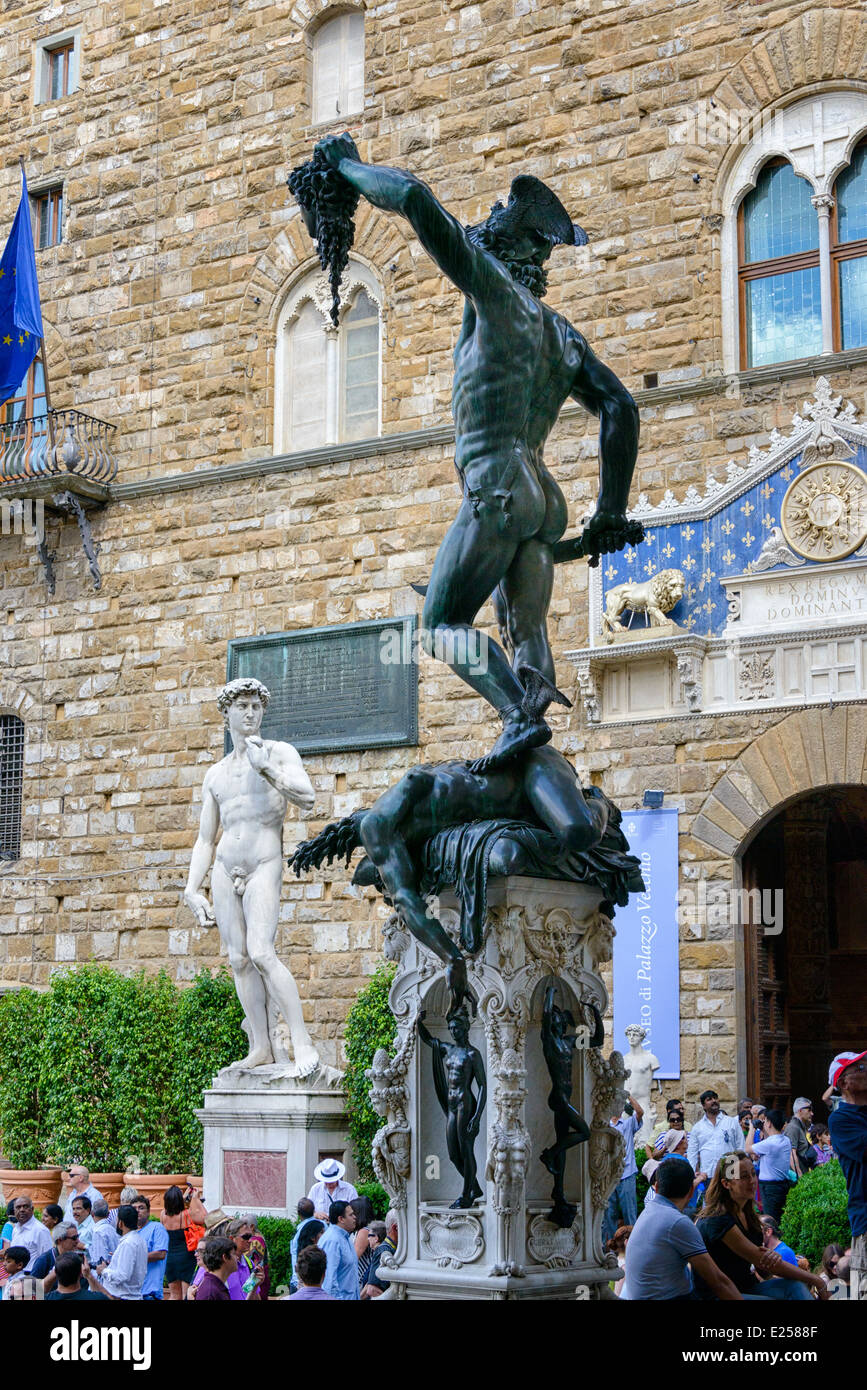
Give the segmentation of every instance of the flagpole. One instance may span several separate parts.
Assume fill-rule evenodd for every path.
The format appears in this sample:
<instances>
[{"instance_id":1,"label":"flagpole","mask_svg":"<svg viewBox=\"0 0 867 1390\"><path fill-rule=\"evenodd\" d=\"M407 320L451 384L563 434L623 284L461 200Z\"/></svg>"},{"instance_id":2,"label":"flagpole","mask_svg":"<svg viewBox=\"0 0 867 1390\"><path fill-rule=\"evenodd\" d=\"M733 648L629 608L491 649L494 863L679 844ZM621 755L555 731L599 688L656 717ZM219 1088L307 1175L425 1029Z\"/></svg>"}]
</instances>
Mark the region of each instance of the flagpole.
<instances>
[{"instance_id":1,"label":"flagpole","mask_svg":"<svg viewBox=\"0 0 867 1390\"><path fill-rule=\"evenodd\" d=\"M50 465L56 465L55 450L56 446L54 421L52 411L50 384L47 359L45 348L45 341L43 336L40 340L40 355L43 367L44 387L46 410L47 430L51 453ZM25 166L23 156L18 156L23 179L26 183Z\"/></svg>"}]
</instances>

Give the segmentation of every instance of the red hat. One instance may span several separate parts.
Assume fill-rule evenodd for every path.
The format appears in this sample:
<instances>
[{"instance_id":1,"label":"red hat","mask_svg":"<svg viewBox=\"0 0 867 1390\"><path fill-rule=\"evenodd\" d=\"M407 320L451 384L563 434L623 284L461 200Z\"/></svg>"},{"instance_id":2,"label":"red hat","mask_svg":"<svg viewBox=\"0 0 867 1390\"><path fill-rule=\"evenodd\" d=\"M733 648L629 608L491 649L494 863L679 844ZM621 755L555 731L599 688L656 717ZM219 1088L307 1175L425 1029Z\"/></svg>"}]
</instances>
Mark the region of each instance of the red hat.
<instances>
[{"instance_id":1,"label":"red hat","mask_svg":"<svg viewBox=\"0 0 867 1390\"><path fill-rule=\"evenodd\" d=\"M867 1056L867 1050L858 1054L851 1052L843 1052L834 1058L829 1071L829 1082L836 1090L842 1075L847 1068Z\"/></svg>"}]
</instances>

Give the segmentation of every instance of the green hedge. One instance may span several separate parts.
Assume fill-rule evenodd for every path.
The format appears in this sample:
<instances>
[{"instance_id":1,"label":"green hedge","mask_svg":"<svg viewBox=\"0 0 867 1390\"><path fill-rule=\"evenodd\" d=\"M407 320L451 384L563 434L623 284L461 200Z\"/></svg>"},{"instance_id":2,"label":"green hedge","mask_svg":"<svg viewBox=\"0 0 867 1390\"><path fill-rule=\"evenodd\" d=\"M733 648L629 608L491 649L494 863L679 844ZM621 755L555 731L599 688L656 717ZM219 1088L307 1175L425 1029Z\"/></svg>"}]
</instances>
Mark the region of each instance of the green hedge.
<instances>
[{"instance_id":1,"label":"green hedge","mask_svg":"<svg viewBox=\"0 0 867 1390\"><path fill-rule=\"evenodd\" d=\"M380 1183L375 1181L370 1182L360 1181L355 1185L359 1196L366 1196L370 1199L374 1214L374 1218L383 1221L391 1204L387 1191Z\"/></svg>"},{"instance_id":2,"label":"green hedge","mask_svg":"<svg viewBox=\"0 0 867 1390\"><path fill-rule=\"evenodd\" d=\"M345 1032L346 1065L344 1084L349 1125L349 1140L352 1145L358 1174L362 1182L371 1182L375 1180L371 1159L372 1140L381 1123L369 1101L369 1082L365 1074L377 1050L383 1048L394 1055L396 1024L388 1005L388 994L395 971L394 964L382 963L369 982L359 993L347 1017Z\"/></svg>"},{"instance_id":3,"label":"green hedge","mask_svg":"<svg viewBox=\"0 0 867 1390\"><path fill-rule=\"evenodd\" d=\"M268 1251L270 1282L270 1296L288 1292L291 1270L290 1245L298 1224L290 1219L270 1216L257 1217L257 1226L265 1240Z\"/></svg>"},{"instance_id":4,"label":"green hedge","mask_svg":"<svg viewBox=\"0 0 867 1390\"><path fill-rule=\"evenodd\" d=\"M839 1243L844 1249L852 1242L847 1212L847 1195L845 1179L839 1164L835 1159L804 1174L790 1191L785 1205L781 1226L783 1239L799 1255L805 1256L814 1270L820 1265L824 1248L831 1243Z\"/></svg>"},{"instance_id":5,"label":"green hedge","mask_svg":"<svg viewBox=\"0 0 867 1390\"><path fill-rule=\"evenodd\" d=\"M219 1069L245 1054L248 1041L241 1027L243 1015L230 974L224 969L215 977L203 970L186 990L175 985L165 972L124 976L107 966L91 964L56 974L44 995L27 989L0 996L0 1133L4 1155L17 1167L34 1168L41 1164L82 1162L94 1171L201 1172L203 1131L193 1112L202 1104L202 1092Z\"/></svg>"}]
</instances>

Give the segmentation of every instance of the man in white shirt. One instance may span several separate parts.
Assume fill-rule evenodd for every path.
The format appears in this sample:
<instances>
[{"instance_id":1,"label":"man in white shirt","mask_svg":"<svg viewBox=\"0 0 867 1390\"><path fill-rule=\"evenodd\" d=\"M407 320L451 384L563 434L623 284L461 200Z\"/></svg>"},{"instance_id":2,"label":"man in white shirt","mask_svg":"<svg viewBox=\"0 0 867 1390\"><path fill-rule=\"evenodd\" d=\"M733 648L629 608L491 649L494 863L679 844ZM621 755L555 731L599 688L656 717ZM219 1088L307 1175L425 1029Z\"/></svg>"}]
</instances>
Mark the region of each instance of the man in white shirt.
<instances>
[{"instance_id":1,"label":"man in white shirt","mask_svg":"<svg viewBox=\"0 0 867 1390\"><path fill-rule=\"evenodd\" d=\"M688 1137L687 1160L694 1169L697 1183L707 1184L713 1176L720 1158L727 1153L741 1151L744 1146L744 1136L737 1116L729 1116L722 1111L717 1093L709 1088L698 1099L704 1110L704 1115L694 1126Z\"/></svg>"},{"instance_id":2,"label":"man in white shirt","mask_svg":"<svg viewBox=\"0 0 867 1390\"><path fill-rule=\"evenodd\" d=\"M105 1294L110 1298L125 1301L140 1301L148 1264L146 1245L138 1230L138 1212L134 1206L124 1205L118 1209L117 1229L121 1236L108 1268L98 1276L89 1265L85 1265L85 1273L92 1291Z\"/></svg>"},{"instance_id":3,"label":"man in white shirt","mask_svg":"<svg viewBox=\"0 0 867 1390\"><path fill-rule=\"evenodd\" d=\"M15 1202L15 1222L10 1240L10 1246L27 1248L29 1255L29 1261L22 1273L29 1273L35 1258L53 1249L52 1235L47 1228L35 1218L32 1200L28 1197L18 1197Z\"/></svg>"},{"instance_id":4,"label":"man in white shirt","mask_svg":"<svg viewBox=\"0 0 867 1390\"><path fill-rule=\"evenodd\" d=\"M313 1202L316 1217L328 1222L332 1203L336 1201L349 1202L358 1196L356 1188L351 1184L343 1181L346 1170L344 1164L332 1158L323 1160L314 1170L313 1176L315 1181L308 1194L308 1199Z\"/></svg>"},{"instance_id":5,"label":"man in white shirt","mask_svg":"<svg viewBox=\"0 0 867 1390\"><path fill-rule=\"evenodd\" d=\"M75 1197L72 1203L73 1217L78 1229L80 1239L89 1255L94 1225L92 1214L92 1203L89 1197L82 1195Z\"/></svg>"},{"instance_id":6,"label":"man in white shirt","mask_svg":"<svg viewBox=\"0 0 867 1390\"><path fill-rule=\"evenodd\" d=\"M88 1254L89 1260L94 1267L104 1262L109 1263L120 1239L109 1218L109 1206L103 1197L94 1202L92 1210L93 1226Z\"/></svg>"},{"instance_id":7,"label":"man in white shirt","mask_svg":"<svg viewBox=\"0 0 867 1390\"><path fill-rule=\"evenodd\" d=\"M64 1207L64 1217L66 1221L74 1220L73 1203L77 1197L87 1196L92 1203L104 1195L95 1187L91 1184L89 1171L80 1164L75 1164L63 1175L64 1181L68 1181L69 1189Z\"/></svg>"}]
</instances>

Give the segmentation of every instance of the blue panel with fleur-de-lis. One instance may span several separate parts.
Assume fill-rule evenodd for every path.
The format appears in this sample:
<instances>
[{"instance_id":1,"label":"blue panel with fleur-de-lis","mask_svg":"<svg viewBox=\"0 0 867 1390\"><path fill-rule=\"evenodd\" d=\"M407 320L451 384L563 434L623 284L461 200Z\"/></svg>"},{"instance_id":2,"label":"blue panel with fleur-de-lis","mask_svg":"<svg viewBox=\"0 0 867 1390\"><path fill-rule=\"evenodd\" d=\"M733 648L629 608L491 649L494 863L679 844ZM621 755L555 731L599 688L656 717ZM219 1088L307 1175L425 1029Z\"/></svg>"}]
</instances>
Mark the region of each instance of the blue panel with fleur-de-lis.
<instances>
[{"instance_id":1,"label":"blue panel with fleur-de-lis","mask_svg":"<svg viewBox=\"0 0 867 1390\"><path fill-rule=\"evenodd\" d=\"M772 527L780 527L780 505L790 484L799 471L797 456L763 481L751 487L703 520L663 522L645 520L646 535L643 542L615 555L602 557L603 599L610 589L627 581L643 581L665 569L681 569L685 580L684 596L667 616L684 628L703 635L720 635L729 615L722 580L748 573ZM861 446L852 461L867 472L867 448ZM644 626L644 615L635 615L631 626ZM628 627L631 615L628 609L621 620ZM804 566L822 562L803 559ZM786 566L771 566L771 571Z\"/></svg>"}]
</instances>

